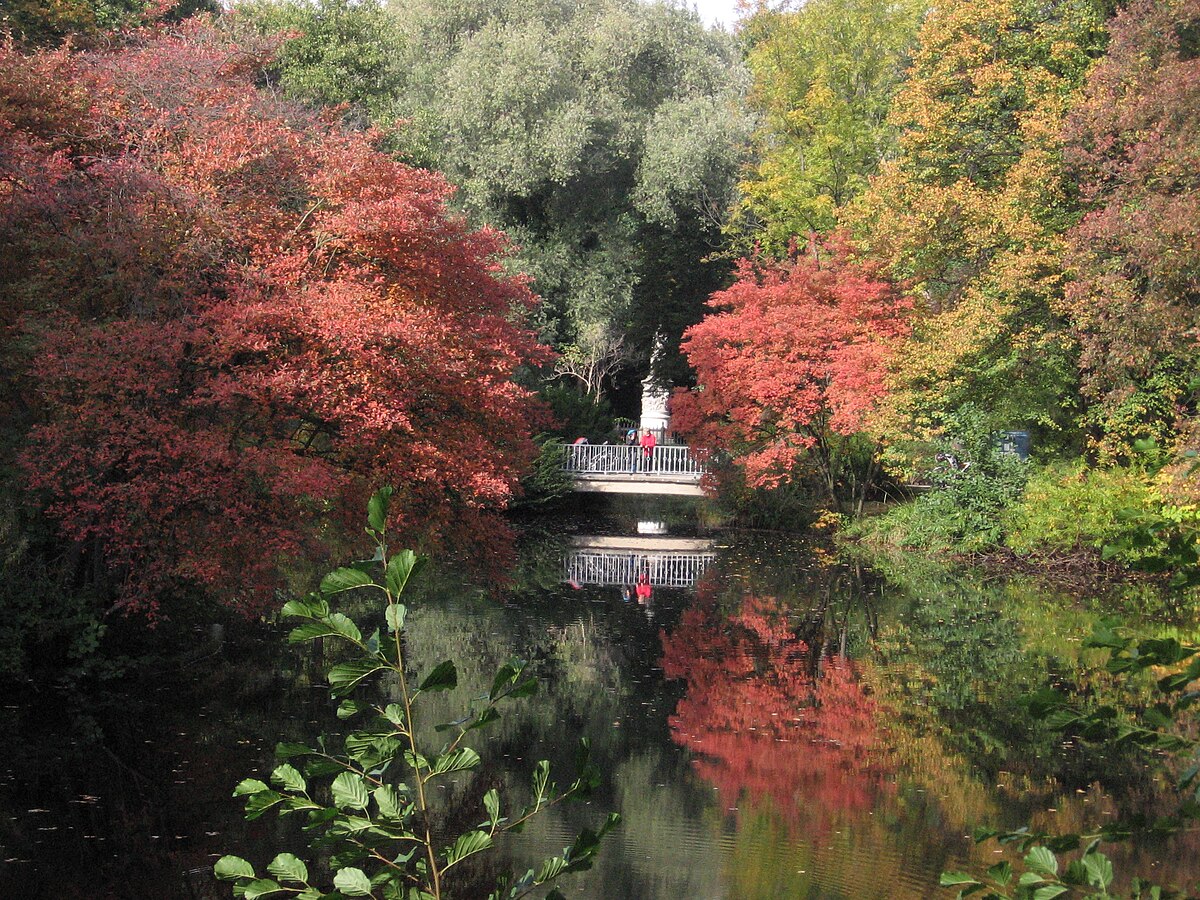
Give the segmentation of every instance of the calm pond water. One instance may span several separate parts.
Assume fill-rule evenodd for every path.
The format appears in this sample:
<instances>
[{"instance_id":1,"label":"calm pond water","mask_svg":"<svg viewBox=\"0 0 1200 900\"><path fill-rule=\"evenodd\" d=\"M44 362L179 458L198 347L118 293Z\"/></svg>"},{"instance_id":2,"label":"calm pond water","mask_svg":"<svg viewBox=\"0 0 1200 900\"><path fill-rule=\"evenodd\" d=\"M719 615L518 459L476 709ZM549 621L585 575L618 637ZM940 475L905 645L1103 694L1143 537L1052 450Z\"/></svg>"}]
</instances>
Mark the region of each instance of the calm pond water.
<instances>
[{"instance_id":1,"label":"calm pond water","mask_svg":"<svg viewBox=\"0 0 1200 900\"><path fill-rule=\"evenodd\" d=\"M567 897L648 900L934 897L941 870L985 866L999 859L992 844L974 845L967 835L978 824L1070 830L1160 805L1171 791L1152 760L1073 745L1028 720L1020 700L1044 684L1083 694L1105 691L1110 683L1080 643L1101 613L1117 607L1143 631L1196 637L1196 622L1143 590L1103 601L1052 593L1026 580L946 575L910 559L875 569L838 560L817 541L763 534L702 533L686 505L623 502L531 525L510 591L496 599L445 567L432 571L413 599L409 633L413 666L425 671L447 656L459 662L460 691L431 696L430 720L450 721L511 655L534 659L543 688L535 698L513 704L489 734L482 774L445 787L452 822L463 828L481 819L480 797L489 786L520 803L534 762L548 757L566 782L578 737L588 735L605 783L589 803L554 808L485 862L521 869L567 846L578 829L620 811L624 824L607 839L596 867L561 884ZM188 664L163 668L102 697L34 695L7 698L0 734L0 898L204 898L230 895L207 874L214 859L230 851L264 864L278 849L313 858L292 827L271 817L247 824L230 790L242 777L270 774L275 743L340 728L311 656L283 646L277 631L196 635ZM1194 837L1155 846L1113 846L1117 869L1193 886L1200 877L1200 850ZM483 897L492 872L467 872L455 897ZM650 574L652 596L639 599L632 583L641 570Z\"/></svg>"}]
</instances>

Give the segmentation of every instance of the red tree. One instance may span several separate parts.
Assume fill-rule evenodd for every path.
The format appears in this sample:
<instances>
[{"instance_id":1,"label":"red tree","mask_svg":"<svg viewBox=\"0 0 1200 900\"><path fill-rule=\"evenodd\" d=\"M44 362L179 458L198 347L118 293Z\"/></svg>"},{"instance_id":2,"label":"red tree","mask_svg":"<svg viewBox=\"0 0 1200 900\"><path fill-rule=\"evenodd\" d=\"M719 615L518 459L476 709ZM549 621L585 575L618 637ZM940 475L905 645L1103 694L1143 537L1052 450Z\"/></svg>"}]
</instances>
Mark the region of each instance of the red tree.
<instances>
[{"instance_id":1,"label":"red tree","mask_svg":"<svg viewBox=\"0 0 1200 900\"><path fill-rule=\"evenodd\" d=\"M1169 433L1180 413L1195 414L1195 398L1187 405L1188 382L1193 378L1200 353L1200 101L1200 0L1135 0L1111 20L1109 52L1090 72L1083 97L1068 120L1066 158L1078 180L1090 213L1068 235L1073 281L1067 289L1067 308L1080 343L1085 394L1099 403L1099 420L1119 442Z\"/></svg>"},{"instance_id":2,"label":"red tree","mask_svg":"<svg viewBox=\"0 0 1200 900\"><path fill-rule=\"evenodd\" d=\"M663 635L663 670L667 678L686 679L687 690L669 721L673 739L693 753L696 772L718 789L726 806L736 806L743 798L757 805L768 799L786 822L796 825L803 817L820 828L828 827L836 813L872 808L880 792L889 789L892 767L879 731L876 703L857 682L851 661L840 657L815 658L811 649L791 633L783 606L772 598L746 597L738 614L725 618L703 599L683 616L673 635Z\"/></svg>"},{"instance_id":3,"label":"red tree","mask_svg":"<svg viewBox=\"0 0 1200 900\"><path fill-rule=\"evenodd\" d=\"M846 243L836 240L825 247L784 262L741 260L733 287L714 295L708 303L715 311L685 333L682 348L697 375L698 388L675 393L673 423L696 446L731 451L753 487L773 486L790 478L799 460L812 451L832 500L836 486L831 436L853 434L863 428L865 417L885 390L886 365L895 341L908 334L906 313L911 303L878 275L878 265L854 259Z\"/></svg>"},{"instance_id":4,"label":"red tree","mask_svg":"<svg viewBox=\"0 0 1200 900\"><path fill-rule=\"evenodd\" d=\"M164 593L204 587L250 609L269 596L283 564L338 535L329 523L358 521L368 491L385 482L397 486L394 523L414 537L419 526L476 526L483 511L504 506L534 449L528 432L536 417L528 394L511 380L516 369L545 353L513 315L533 301L524 281L501 273L502 238L470 229L444 207L450 189L439 176L399 164L374 148L378 134L346 131L332 119L278 102L253 87L270 47L247 45L213 25L195 21L137 38L110 52L21 55L8 45L0 55L0 289L12 300L1 322L21 401L12 405L29 424L22 461L29 483L72 542L120 584L121 602L154 608Z\"/></svg>"}]
</instances>

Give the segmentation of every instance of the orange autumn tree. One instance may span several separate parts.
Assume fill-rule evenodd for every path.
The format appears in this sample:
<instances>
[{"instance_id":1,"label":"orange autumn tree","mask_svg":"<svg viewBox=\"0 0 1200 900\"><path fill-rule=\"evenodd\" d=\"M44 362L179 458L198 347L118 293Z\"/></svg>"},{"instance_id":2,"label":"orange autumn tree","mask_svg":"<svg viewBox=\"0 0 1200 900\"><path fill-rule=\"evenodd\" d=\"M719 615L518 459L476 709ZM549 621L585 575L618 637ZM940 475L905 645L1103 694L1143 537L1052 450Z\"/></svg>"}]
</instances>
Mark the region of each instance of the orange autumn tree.
<instances>
[{"instance_id":1,"label":"orange autumn tree","mask_svg":"<svg viewBox=\"0 0 1200 900\"><path fill-rule=\"evenodd\" d=\"M672 738L692 753L695 771L720 792L722 805L732 807L745 800L756 806L768 801L790 826L806 821L824 830L830 828L838 815L872 808L881 791L891 790L891 765L878 725L877 703L858 681L852 661L838 656L823 657L791 631L785 606L775 598L746 596L735 614L725 617L710 598L703 597L684 614L674 632L663 636L663 668L666 678L685 680L686 691L669 720Z\"/></svg>"},{"instance_id":2,"label":"orange autumn tree","mask_svg":"<svg viewBox=\"0 0 1200 900\"><path fill-rule=\"evenodd\" d=\"M810 251L780 262L744 259L739 262L735 284L709 299L713 312L685 333L682 348L697 377L696 389L676 392L673 404L673 424L695 446L730 452L752 487L772 487L795 477L804 461L814 462L827 498L835 505L845 494L860 507L878 467L873 449L863 470L847 465L848 439L863 432L868 415L884 392L886 369L896 344L908 334L909 299L878 274L878 265L855 257L848 243L838 238L820 246L813 240Z\"/></svg>"},{"instance_id":3,"label":"orange autumn tree","mask_svg":"<svg viewBox=\"0 0 1200 900\"><path fill-rule=\"evenodd\" d=\"M395 484L392 525L407 539L455 526L477 534L489 511L505 506L534 451L529 428L538 421L528 393L512 381L517 368L544 357L533 336L516 322L533 299L524 281L501 273L502 236L471 230L445 208L450 189L440 176L398 163L375 148L380 134L346 130L332 117L285 104L255 87L272 48L238 37L235 24L195 21L125 37L110 50L22 54L10 45L0 48L0 317L11 391L3 397L8 443L20 444L25 484L58 528L82 577L103 581L119 604L155 611L166 597L205 594L246 610L261 608L293 560L340 540L373 487Z\"/></svg>"}]
</instances>

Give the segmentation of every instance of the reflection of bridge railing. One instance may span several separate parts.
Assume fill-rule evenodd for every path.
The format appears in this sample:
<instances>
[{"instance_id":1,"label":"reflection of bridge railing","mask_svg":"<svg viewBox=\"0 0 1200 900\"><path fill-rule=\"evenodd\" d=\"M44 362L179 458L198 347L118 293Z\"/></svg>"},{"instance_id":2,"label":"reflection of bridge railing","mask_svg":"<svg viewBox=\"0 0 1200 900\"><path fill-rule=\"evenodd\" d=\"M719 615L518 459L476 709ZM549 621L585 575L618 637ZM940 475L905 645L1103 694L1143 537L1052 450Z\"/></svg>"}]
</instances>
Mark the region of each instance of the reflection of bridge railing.
<instances>
[{"instance_id":1,"label":"reflection of bridge railing","mask_svg":"<svg viewBox=\"0 0 1200 900\"><path fill-rule=\"evenodd\" d=\"M633 546L612 546L621 543L626 539L612 538L581 538L576 541L576 547L564 556L564 580L576 584L632 586L641 572L647 572L652 586L688 588L693 587L706 568L716 559L716 553L706 550L712 545L710 541L666 538L632 539Z\"/></svg>"},{"instance_id":2,"label":"reflection of bridge railing","mask_svg":"<svg viewBox=\"0 0 1200 900\"><path fill-rule=\"evenodd\" d=\"M704 468L686 445L659 445L654 447L647 461L640 446L632 445L588 444L564 445L563 468L565 472L578 475L615 474L637 474L649 477L664 476L682 476L697 479L705 472Z\"/></svg>"}]
</instances>

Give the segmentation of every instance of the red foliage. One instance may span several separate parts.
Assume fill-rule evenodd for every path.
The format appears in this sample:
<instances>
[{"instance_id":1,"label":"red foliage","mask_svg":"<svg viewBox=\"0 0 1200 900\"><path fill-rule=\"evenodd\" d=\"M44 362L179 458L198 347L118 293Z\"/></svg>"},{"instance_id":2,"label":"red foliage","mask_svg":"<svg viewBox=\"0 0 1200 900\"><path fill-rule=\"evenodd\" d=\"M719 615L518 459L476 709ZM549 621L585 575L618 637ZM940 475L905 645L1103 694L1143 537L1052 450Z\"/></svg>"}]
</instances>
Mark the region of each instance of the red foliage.
<instances>
[{"instance_id":1,"label":"red foliage","mask_svg":"<svg viewBox=\"0 0 1200 900\"><path fill-rule=\"evenodd\" d=\"M666 677L687 680L687 692L669 721L674 740L694 753L693 766L702 777L717 788L726 807L736 806L744 799L756 806L769 799L784 820L794 825L802 819L825 828L836 813L873 808L879 793L890 789L892 768L878 729L878 710L874 699L859 686L851 661L837 657L815 658L809 647L790 632L782 605L772 598L746 597L738 614L725 619L704 600L684 614L674 634L663 636L663 669Z\"/></svg>"},{"instance_id":2,"label":"red foliage","mask_svg":"<svg viewBox=\"0 0 1200 900\"><path fill-rule=\"evenodd\" d=\"M854 259L846 243L836 240L825 247L821 257L805 255L783 262L740 260L735 285L712 296L708 304L716 311L685 333L682 348L697 375L698 389L675 393L672 422L695 446L733 451L752 486L771 486L787 478L801 453L819 443L827 430L849 435L861 429L866 416L884 392L886 367L895 341L909 333L906 313L912 304L878 276L878 265Z\"/></svg>"},{"instance_id":3,"label":"red foliage","mask_svg":"<svg viewBox=\"0 0 1200 900\"><path fill-rule=\"evenodd\" d=\"M163 592L202 586L250 609L269 596L281 562L334 536L328 518L358 524L368 492L382 483L396 484L395 524L415 537L419 527L477 521L477 511L504 506L534 449L529 434L538 414L511 376L545 352L512 315L533 300L524 281L501 273L502 236L470 230L444 207L450 189L440 176L400 164L373 148L378 135L345 131L334 122L272 99L252 86L266 48L240 43L211 25L193 21L105 53L24 55L5 47L0 58L0 288L15 301L1 322L35 420L22 461L29 480L69 539L82 543L122 579L122 601L154 609Z\"/></svg>"},{"instance_id":4,"label":"red foliage","mask_svg":"<svg viewBox=\"0 0 1200 900\"><path fill-rule=\"evenodd\" d=\"M1083 98L1068 120L1066 158L1077 177L1091 211L1068 236L1074 280L1068 287L1067 303L1081 346L1085 393L1109 405L1119 403L1130 391L1145 382L1166 355L1177 354L1194 361L1200 327L1200 181L1200 51L1196 24L1200 19L1200 0L1135 0L1111 21L1108 54L1090 71Z\"/></svg>"}]
</instances>

